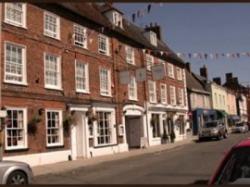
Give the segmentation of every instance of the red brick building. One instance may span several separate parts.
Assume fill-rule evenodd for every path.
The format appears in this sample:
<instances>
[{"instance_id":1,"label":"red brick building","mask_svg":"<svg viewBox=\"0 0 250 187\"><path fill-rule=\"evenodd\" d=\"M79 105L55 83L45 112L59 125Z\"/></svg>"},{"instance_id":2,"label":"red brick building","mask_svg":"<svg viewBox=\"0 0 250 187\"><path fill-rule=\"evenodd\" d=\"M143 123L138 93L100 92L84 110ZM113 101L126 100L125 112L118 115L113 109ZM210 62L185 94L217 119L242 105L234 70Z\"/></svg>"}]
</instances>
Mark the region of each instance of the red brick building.
<instances>
[{"instance_id":1,"label":"red brick building","mask_svg":"<svg viewBox=\"0 0 250 187\"><path fill-rule=\"evenodd\" d=\"M186 133L187 105L185 74L183 62L174 54L162 40L160 26L152 25L144 29L136 26L122 17L122 12L108 5L102 6L91 3L65 3L45 4L1 3L1 63L2 109L7 110L8 117L5 124L4 133L4 159L11 159L24 161L33 165L37 165L73 159L82 158L127 151L129 147L141 147L143 142L148 145L160 144L164 131L168 133L174 129L177 139L184 138ZM167 74L164 79L156 81L152 78L151 66L158 63L163 63ZM147 68L145 80L137 81L136 70L140 68ZM126 70L130 72L129 84L121 84L120 73Z\"/></svg>"}]
</instances>

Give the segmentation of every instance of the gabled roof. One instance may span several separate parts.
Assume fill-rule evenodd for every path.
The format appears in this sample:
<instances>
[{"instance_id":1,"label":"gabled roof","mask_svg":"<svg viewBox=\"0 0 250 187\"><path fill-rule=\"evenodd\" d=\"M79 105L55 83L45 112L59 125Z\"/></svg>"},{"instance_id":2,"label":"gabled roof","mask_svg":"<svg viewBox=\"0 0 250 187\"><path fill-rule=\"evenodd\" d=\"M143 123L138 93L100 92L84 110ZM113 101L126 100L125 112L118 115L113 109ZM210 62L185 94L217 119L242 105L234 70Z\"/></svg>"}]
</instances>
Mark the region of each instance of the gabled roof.
<instances>
[{"instance_id":1,"label":"gabled roof","mask_svg":"<svg viewBox=\"0 0 250 187\"><path fill-rule=\"evenodd\" d=\"M187 88L188 89L192 91L201 93L206 94L210 94L205 88L205 86L198 80L197 79L193 73L185 69L186 73L184 74L186 74Z\"/></svg>"}]
</instances>

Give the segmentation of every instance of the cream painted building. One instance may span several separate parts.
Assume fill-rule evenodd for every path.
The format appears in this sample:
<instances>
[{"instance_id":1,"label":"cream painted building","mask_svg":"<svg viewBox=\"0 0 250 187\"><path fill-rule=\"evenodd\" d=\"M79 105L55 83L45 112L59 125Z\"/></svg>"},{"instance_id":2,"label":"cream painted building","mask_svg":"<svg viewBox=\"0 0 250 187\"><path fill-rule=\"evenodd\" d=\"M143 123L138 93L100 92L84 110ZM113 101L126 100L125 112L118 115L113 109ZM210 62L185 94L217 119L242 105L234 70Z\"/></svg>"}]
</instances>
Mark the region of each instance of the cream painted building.
<instances>
[{"instance_id":1,"label":"cream painted building","mask_svg":"<svg viewBox=\"0 0 250 187\"><path fill-rule=\"evenodd\" d=\"M211 82L210 85L211 92L212 98L212 108L218 110L222 110L226 112L228 111L228 107L227 94L226 88L224 88L224 87L213 82Z\"/></svg>"},{"instance_id":2,"label":"cream painted building","mask_svg":"<svg viewBox=\"0 0 250 187\"><path fill-rule=\"evenodd\" d=\"M227 108L226 112L230 115L237 115L236 99L236 96L234 92L229 90L228 88L227 90Z\"/></svg>"}]
</instances>

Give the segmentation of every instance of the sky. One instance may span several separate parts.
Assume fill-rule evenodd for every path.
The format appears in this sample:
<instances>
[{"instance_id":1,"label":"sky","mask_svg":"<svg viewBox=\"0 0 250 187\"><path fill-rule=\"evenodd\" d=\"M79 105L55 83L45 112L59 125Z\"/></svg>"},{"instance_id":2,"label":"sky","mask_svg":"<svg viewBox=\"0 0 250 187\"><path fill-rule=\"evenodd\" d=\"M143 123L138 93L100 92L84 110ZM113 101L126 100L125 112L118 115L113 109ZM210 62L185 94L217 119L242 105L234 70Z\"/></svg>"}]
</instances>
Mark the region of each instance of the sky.
<instances>
[{"instance_id":1,"label":"sky","mask_svg":"<svg viewBox=\"0 0 250 187\"><path fill-rule=\"evenodd\" d=\"M183 53L194 53L198 52L209 53L227 53L250 52L250 3L161 3L115 3L114 6L121 9L127 19L131 20L132 14L139 10L147 9L148 4L151 4L151 12L136 20L135 24L143 27L146 25L157 22L162 28L162 33L164 40L173 51ZM190 62L192 71L199 74L199 68L205 65L208 67L209 78L217 77L221 77L223 82L225 79L225 73L231 72L240 79L238 81L244 85L250 85L250 57L242 56L239 58L230 59L225 57L221 57L217 59L211 59L203 60L196 58L183 58L185 62Z\"/></svg>"}]
</instances>

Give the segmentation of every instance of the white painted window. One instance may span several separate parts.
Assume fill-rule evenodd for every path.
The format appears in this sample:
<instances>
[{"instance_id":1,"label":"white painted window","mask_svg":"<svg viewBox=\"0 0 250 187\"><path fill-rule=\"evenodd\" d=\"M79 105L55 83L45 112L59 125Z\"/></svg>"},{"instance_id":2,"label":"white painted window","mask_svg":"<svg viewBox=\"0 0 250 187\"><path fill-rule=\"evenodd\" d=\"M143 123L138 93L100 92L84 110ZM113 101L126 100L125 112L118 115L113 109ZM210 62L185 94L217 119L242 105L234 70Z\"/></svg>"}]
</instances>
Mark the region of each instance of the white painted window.
<instances>
[{"instance_id":1,"label":"white painted window","mask_svg":"<svg viewBox=\"0 0 250 187\"><path fill-rule=\"evenodd\" d=\"M79 92L88 93L89 91L89 77L88 64L86 63L81 62L77 60L75 66L75 73L76 87L76 91Z\"/></svg>"},{"instance_id":2,"label":"white painted window","mask_svg":"<svg viewBox=\"0 0 250 187\"><path fill-rule=\"evenodd\" d=\"M167 88L166 84L161 84L160 87L161 101L161 103L166 104L167 102Z\"/></svg>"},{"instance_id":3,"label":"white painted window","mask_svg":"<svg viewBox=\"0 0 250 187\"><path fill-rule=\"evenodd\" d=\"M137 100L137 85L136 81L135 76L132 76L130 80L130 83L128 85L128 91L129 99L132 100Z\"/></svg>"},{"instance_id":4,"label":"white painted window","mask_svg":"<svg viewBox=\"0 0 250 187\"><path fill-rule=\"evenodd\" d=\"M172 78L175 78L174 73L174 68L173 64L168 63L168 76Z\"/></svg>"},{"instance_id":5,"label":"white painted window","mask_svg":"<svg viewBox=\"0 0 250 187\"><path fill-rule=\"evenodd\" d=\"M15 26L22 27L26 27L26 4L24 3L5 3L5 18L4 20L5 22Z\"/></svg>"},{"instance_id":6,"label":"white painted window","mask_svg":"<svg viewBox=\"0 0 250 187\"><path fill-rule=\"evenodd\" d=\"M126 62L130 64L135 64L135 63L134 49L133 48L129 46L125 46L126 58Z\"/></svg>"},{"instance_id":7,"label":"white painted window","mask_svg":"<svg viewBox=\"0 0 250 187\"><path fill-rule=\"evenodd\" d=\"M160 131L160 115L158 114L152 114L151 117L151 122L152 132L153 138L159 138L161 136Z\"/></svg>"},{"instance_id":8,"label":"white painted window","mask_svg":"<svg viewBox=\"0 0 250 187\"><path fill-rule=\"evenodd\" d=\"M101 34L99 34L98 37L98 50L100 54L109 55L109 39L108 37Z\"/></svg>"},{"instance_id":9,"label":"white painted window","mask_svg":"<svg viewBox=\"0 0 250 187\"><path fill-rule=\"evenodd\" d=\"M6 42L5 45L5 74L4 78L5 82L16 84L27 84L26 65L26 47L21 45L19 45L12 43Z\"/></svg>"},{"instance_id":10,"label":"white painted window","mask_svg":"<svg viewBox=\"0 0 250 187\"><path fill-rule=\"evenodd\" d=\"M122 15L121 14L117 12L113 12L113 17L114 25L119 26L117 27L123 28L122 19Z\"/></svg>"},{"instance_id":11,"label":"white painted window","mask_svg":"<svg viewBox=\"0 0 250 187\"><path fill-rule=\"evenodd\" d=\"M111 144L112 142L112 131L111 116L111 112L97 112L97 145L104 145Z\"/></svg>"},{"instance_id":12,"label":"white painted window","mask_svg":"<svg viewBox=\"0 0 250 187\"><path fill-rule=\"evenodd\" d=\"M46 110L46 126L47 146L58 146L63 145L63 133L62 116L62 111L60 110Z\"/></svg>"},{"instance_id":13,"label":"white painted window","mask_svg":"<svg viewBox=\"0 0 250 187\"><path fill-rule=\"evenodd\" d=\"M86 31L87 32L86 28L79 25L76 25L75 23L74 28L74 44L79 47L86 48L87 48L87 35Z\"/></svg>"},{"instance_id":14,"label":"white painted window","mask_svg":"<svg viewBox=\"0 0 250 187\"><path fill-rule=\"evenodd\" d=\"M27 148L27 109L23 108L8 108L7 111L7 119L8 117L7 123L5 127L5 149L8 150L22 149Z\"/></svg>"},{"instance_id":15,"label":"white painted window","mask_svg":"<svg viewBox=\"0 0 250 187\"><path fill-rule=\"evenodd\" d=\"M103 68L101 68L100 71L100 94L104 96L111 96L111 74L110 70Z\"/></svg>"},{"instance_id":16,"label":"white painted window","mask_svg":"<svg viewBox=\"0 0 250 187\"><path fill-rule=\"evenodd\" d=\"M182 106L184 105L184 90L182 88L178 88L178 104Z\"/></svg>"},{"instance_id":17,"label":"white painted window","mask_svg":"<svg viewBox=\"0 0 250 187\"><path fill-rule=\"evenodd\" d=\"M172 105L176 105L176 88L174 86L170 86L170 104Z\"/></svg>"},{"instance_id":18,"label":"white painted window","mask_svg":"<svg viewBox=\"0 0 250 187\"><path fill-rule=\"evenodd\" d=\"M178 67L176 68L177 76L177 80L183 81L181 80L183 80L182 69Z\"/></svg>"},{"instance_id":19,"label":"white painted window","mask_svg":"<svg viewBox=\"0 0 250 187\"><path fill-rule=\"evenodd\" d=\"M147 70L151 71L151 69L154 64L154 59L152 55L148 54L146 54L146 62Z\"/></svg>"},{"instance_id":20,"label":"white painted window","mask_svg":"<svg viewBox=\"0 0 250 187\"><path fill-rule=\"evenodd\" d=\"M155 81L153 81L149 80L148 82L149 96L149 101L152 103L156 103L157 102L156 89L156 85Z\"/></svg>"},{"instance_id":21,"label":"white painted window","mask_svg":"<svg viewBox=\"0 0 250 187\"><path fill-rule=\"evenodd\" d=\"M48 12L44 12L44 35L48 36L53 38L60 39L60 18L54 14Z\"/></svg>"},{"instance_id":22,"label":"white painted window","mask_svg":"<svg viewBox=\"0 0 250 187\"><path fill-rule=\"evenodd\" d=\"M56 89L61 89L62 85L61 84L61 66L60 57L55 55L45 53L45 88Z\"/></svg>"},{"instance_id":23,"label":"white painted window","mask_svg":"<svg viewBox=\"0 0 250 187\"><path fill-rule=\"evenodd\" d=\"M157 46L157 36L155 32L151 31L150 32L150 43L155 46Z\"/></svg>"}]
</instances>

